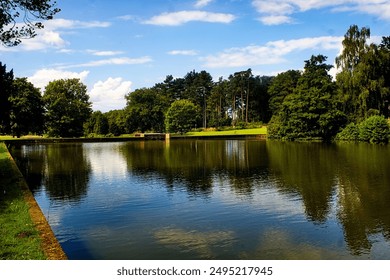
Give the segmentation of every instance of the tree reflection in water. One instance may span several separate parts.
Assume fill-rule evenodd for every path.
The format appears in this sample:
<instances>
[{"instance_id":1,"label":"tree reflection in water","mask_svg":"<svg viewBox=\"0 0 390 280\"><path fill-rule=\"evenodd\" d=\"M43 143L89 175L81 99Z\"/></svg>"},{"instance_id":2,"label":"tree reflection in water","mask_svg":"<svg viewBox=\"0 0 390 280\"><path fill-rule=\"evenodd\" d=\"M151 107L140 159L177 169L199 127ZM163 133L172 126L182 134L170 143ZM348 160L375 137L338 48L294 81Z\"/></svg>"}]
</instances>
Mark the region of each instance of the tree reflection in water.
<instances>
[{"instance_id":1,"label":"tree reflection in water","mask_svg":"<svg viewBox=\"0 0 390 280\"><path fill-rule=\"evenodd\" d=\"M115 169L116 160L120 159L120 178L113 179L112 183L124 180L124 186L105 187L103 197L111 203L98 205L111 205L113 212L118 205L118 213L138 211L143 214L161 204L164 212L170 207L176 209L169 197L180 196L180 204L184 211L183 217L196 217L201 224L191 226L191 221L174 220L170 224L155 228L150 233L160 246L191 252L202 258L213 258L222 256L215 250L220 247L229 248L239 258L299 258L347 258L351 256L367 258L390 257L388 253L376 253L377 244L390 244L390 147L364 144L289 143L285 142L236 140L171 140L170 142L156 141L117 143L112 147L108 144L88 144L58 144L15 147L11 150L34 193L44 190L51 200L81 202L88 194L91 178L107 180L106 176L114 176L117 172L107 172ZM144 204L140 210L130 199L140 203L146 193L152 205ZM250 238L252 244L239 249L239 240ZM110 197L110 192L129 192L120 196L121 200L115 203L115 196ZM217 223L219 227L202 229L201 223ZM132 183L143 183L142 187L125 184L127 179ZM108 207L104 207L106 217L113 217ZM104 166L93 168L96 159ZM108 170L103 164L113 165ZM144 187L146 192L137 196ZM170 217L181 214L169 213ZM105 170L107 174L96 174ZM183 193L187 194L186 198L181 197ZM162 217L161 212L154 216Z\"/></svg>"}]
</instances>

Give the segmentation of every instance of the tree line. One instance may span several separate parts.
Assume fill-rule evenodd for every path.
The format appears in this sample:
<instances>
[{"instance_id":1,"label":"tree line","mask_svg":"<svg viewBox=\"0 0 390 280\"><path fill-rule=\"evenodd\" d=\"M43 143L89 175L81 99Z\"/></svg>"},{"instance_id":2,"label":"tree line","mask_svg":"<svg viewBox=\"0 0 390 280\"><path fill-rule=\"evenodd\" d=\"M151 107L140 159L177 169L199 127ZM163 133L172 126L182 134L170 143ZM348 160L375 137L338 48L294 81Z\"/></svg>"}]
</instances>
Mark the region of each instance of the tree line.
<instances>
[{"instance_id":1,"label":"tree line","mask_svg":"<svg viewBox=\"0 0 390 280\"><path fill-rule=\"evenodd\" d=\"M60 137L73 137L103 135L117 135L138 132L178 132L183 133L192 129L229 126L244 127L252 122L269 123L269 138L293 140L300 139L314 139L331 140L337 135L337 139L344 140L350 139L377 142L388 141L388 127L390 87L390 37L383 37L380 44L368 43L370 36L370 28L351 25L344 37L342 53L335 59L338 70L335 80L328 72L333 66L327 63L327 57L321 54L312 56L304 62L304 70L289 70L274 76L254 76L251 69L231 74L227 79L221 78L215 82L208 71L189 71L182 79L168 75L164 81L148 88L141 88L125 95L127 103L125 108L108 112L92 111L86 86L78 79L58 80L50 82L46 87L43 94L23 77L14 79L12 70L7 73L6 66L0 63L0 133L5 134L21 135L31 133ZM380 140L373 140L369 134L379 126ZM363 129L363 123L367 124L366 120L375 117L376 121L370 121L371 127ZM352 131L356 137L349 137Z\"/></svg>"}]
</instances>

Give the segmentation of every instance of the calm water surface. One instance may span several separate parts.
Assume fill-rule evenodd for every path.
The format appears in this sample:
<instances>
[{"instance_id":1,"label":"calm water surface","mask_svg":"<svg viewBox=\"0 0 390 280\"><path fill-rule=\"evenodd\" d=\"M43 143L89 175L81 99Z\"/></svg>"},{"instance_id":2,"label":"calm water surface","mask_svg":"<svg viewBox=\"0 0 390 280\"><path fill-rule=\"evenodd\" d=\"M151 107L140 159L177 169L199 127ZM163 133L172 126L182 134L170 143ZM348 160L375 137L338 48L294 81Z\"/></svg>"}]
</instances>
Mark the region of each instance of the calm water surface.
<instances>
[{"instance_id":1,"label":"calm water surface","mask_svg":"<svg viewBox=\"0 0 390 280\"><path fill-rule=\"evenodd\" d=\"M171 140L170 142L156 141L116 143L95 143L28 145L13 148L12 152L32 191L69 259L390 259L390 146L356 144L284 143L268 141L228 140Z\"/></svg>"}]
</instances>

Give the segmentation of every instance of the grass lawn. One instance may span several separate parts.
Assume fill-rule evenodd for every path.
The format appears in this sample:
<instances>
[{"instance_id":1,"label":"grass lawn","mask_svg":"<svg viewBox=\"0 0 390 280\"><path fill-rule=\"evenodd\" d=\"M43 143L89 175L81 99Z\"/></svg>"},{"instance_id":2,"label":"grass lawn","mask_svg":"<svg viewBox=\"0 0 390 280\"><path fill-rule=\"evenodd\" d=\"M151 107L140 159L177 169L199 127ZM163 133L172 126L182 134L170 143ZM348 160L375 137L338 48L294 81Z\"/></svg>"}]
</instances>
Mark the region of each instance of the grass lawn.
<instances>
[{"instance_id":1,"label":"grass lawn","mask_svg":"<svg viewBox=\"0 0 390 280\"><path fill-rule=\"evenodd\" d=\"M267 134L267 128L268 127L264 126L260 128L246 129L237 129L233 130L217 131L209 131L193 132L189 132L184 135L189 136L222 136L243 135L254 135Z\"/></svg>"},{"instance_id":2,"label":"grass lawn","mask_svg":"<svg viewBox=\"0 0 390 280\"><path fill-rule=\"evenodd\" d=\"M31 219L29 212L29 208L24 198L20 185L20 178L18 174L14 172L8 151L4 143L0 142L0 229L0 260L26 260L47 259L41 247L41 240L39 233Z\"/></svg>"}]
</instances>

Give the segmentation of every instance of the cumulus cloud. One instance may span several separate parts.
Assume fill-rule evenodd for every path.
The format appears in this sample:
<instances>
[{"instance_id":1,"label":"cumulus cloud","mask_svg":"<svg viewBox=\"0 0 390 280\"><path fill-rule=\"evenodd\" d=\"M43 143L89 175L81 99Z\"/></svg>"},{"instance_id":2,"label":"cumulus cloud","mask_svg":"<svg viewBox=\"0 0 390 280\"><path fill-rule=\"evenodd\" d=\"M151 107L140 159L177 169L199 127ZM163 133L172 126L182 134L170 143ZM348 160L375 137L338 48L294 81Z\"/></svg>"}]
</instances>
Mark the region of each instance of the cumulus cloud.
<instances>
[{"instance_id":1,"label":"cumulus cloud","mask_svg":"<svg viewBox=\"0 0 390 280\"><path fill-rule=\"evenodd\" d=\"M87 77L89 73L89 71L76 72L65 71L54 69L42 69L37 71L34 75L28 78L28 80L43 91L44 91L44 89L48 83L54 80L65 79L70 79L75 78L79 79L83 82Z\"/></svg>"},{"instance_id":2,"label":"cumulus cloud","mask_svg":"<svg viewBox=\"0 0 390 280\"><path fill-rule=\"evenodd\" d=\"M180 12L164 13L160 15L155 16L148 20L143 22L145 24L164 26L179 26L189 22L195 21L213 23L229 23L235 20L235 16L231 14L221 13L216 13L201 11L178 11Z\"/></svg>"},{"instance_id":3,"label":"cumulus cloud","mask_svg":"<svg viewBox=\"0 0 390 280\"><path fill-rule=\"evenodd\" d=\"M260 14L259 20L266 25L274 25L294 22L293 14L300 12L303 12L316 9L328 8L335 12L350 11L369 14L376 16L381 19L386 20L390 20L390 2L387 0L329 0L327 1L319 0L252 0L252 4L254 7Z\"/></svg>"},{"instance_id":4,"label":"cumulus cloud","mask_svg":"<svg viewBox=\"0 0 390 280\"><path fill-rule=\"evenodd\" d=\"M259 65L265 65L283 63L286 55L296 51L300 51L310 49L317 50L340 50L343 37L322 36L322 37L305 38L290 40L285 40L271 41L264 45L252 45L240 48L233 48L227 49L215 55L212 55L202 58L204 62L204 66L212 68L233 67L239 67Z\"/></svg>"},{"instance_id":5,"label":"cumulus cloud","mask_svg":"<svg viewBox=\"0 0 390 280\"><path fill-rule=\"evenodd\" d=\"M126 101L124 96L131 91L132 81L125 81L121 78L114 78L110 77L104 81L99 81L95 83L92 89L89 93L92 104L93 110L99 110L105 112L116 109L122 109L126 106Z\"/></svg>"}]
</instances>

